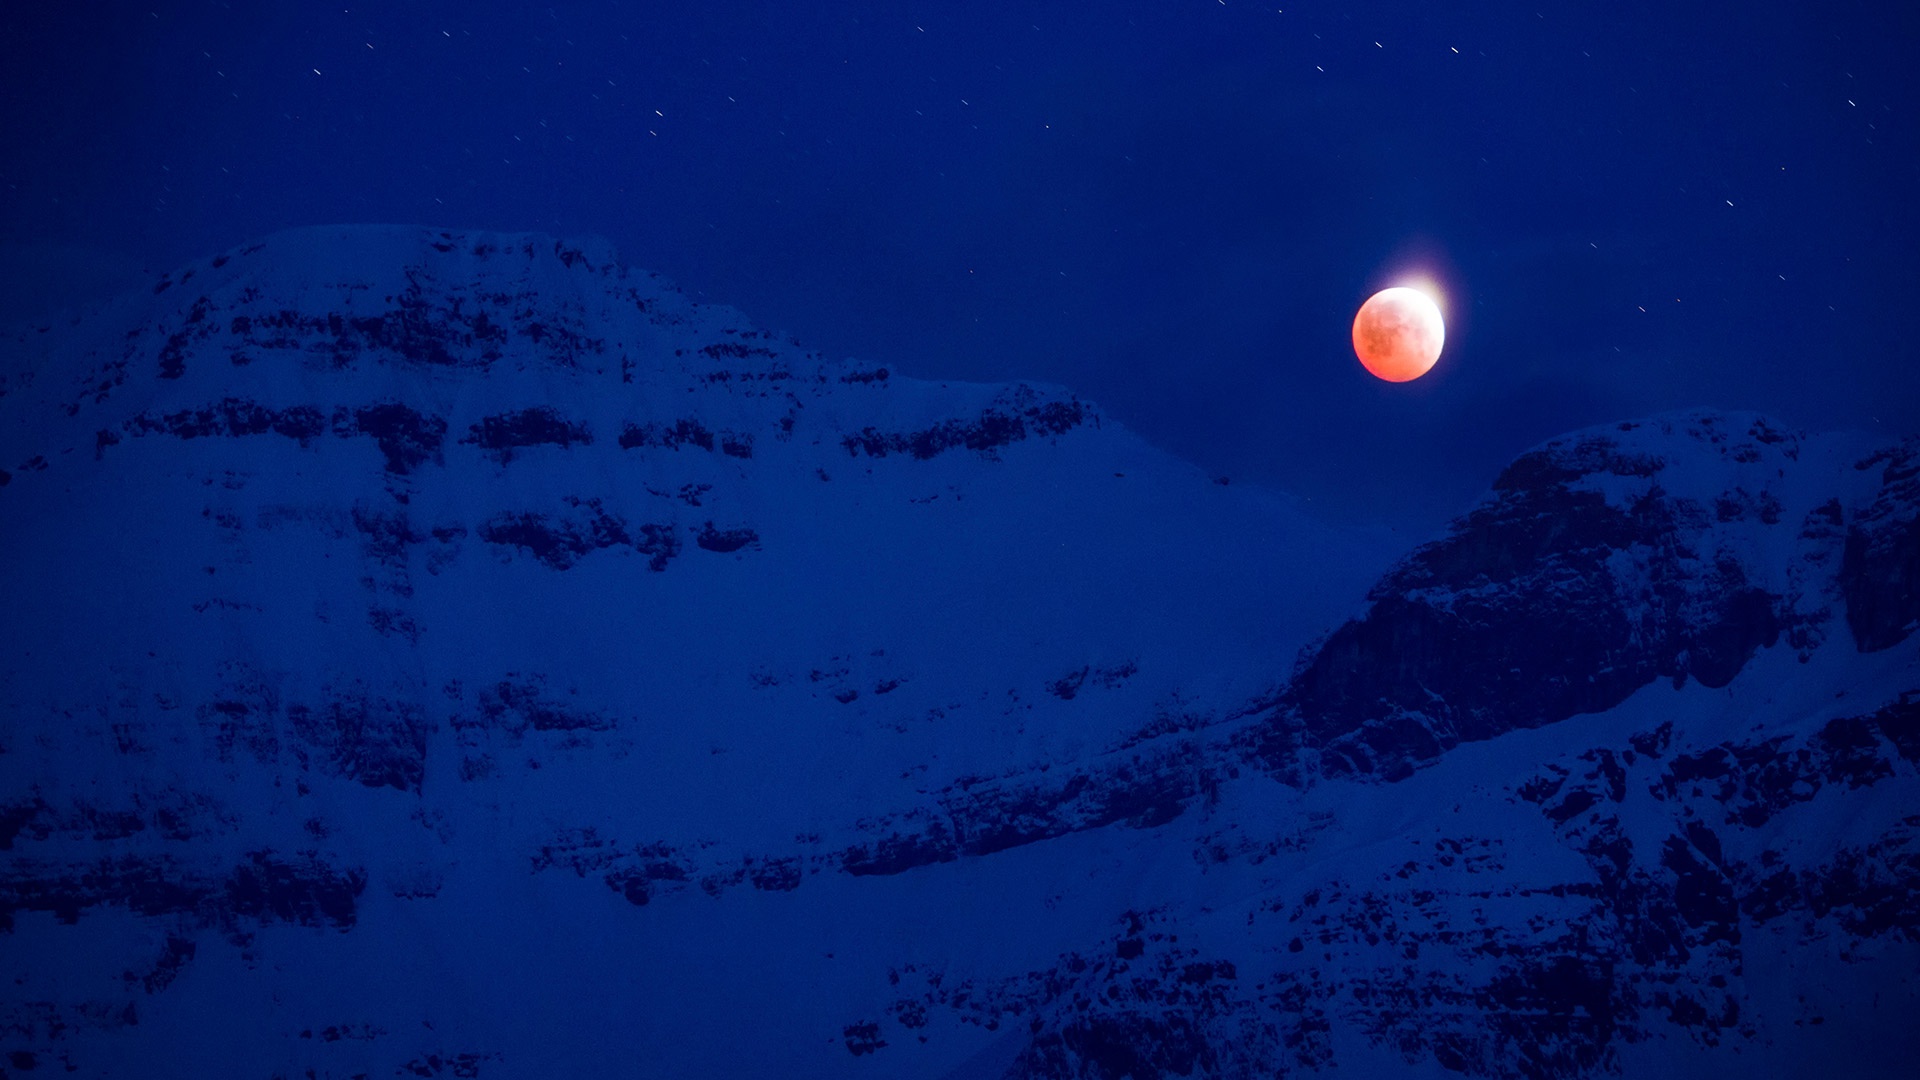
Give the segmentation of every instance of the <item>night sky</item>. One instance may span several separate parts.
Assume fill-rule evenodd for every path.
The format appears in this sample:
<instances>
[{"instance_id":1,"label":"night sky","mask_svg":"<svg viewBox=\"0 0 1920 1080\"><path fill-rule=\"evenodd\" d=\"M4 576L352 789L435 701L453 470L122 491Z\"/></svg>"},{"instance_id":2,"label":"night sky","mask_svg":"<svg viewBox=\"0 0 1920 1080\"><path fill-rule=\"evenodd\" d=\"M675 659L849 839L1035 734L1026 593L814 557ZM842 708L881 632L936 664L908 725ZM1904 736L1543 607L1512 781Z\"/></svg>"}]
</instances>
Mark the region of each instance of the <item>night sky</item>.
<instances>
[{"instance_id":1,"label":"night sky","mask_svg":"<svg viewBox=\"0 0 1920 1080\"><path fill-rule=\"evenodd\" d=\"M1886 440L1920 428L1914 325L1920 310L1920 154L1916 16L1898 3L1409 2L795 3L319 4L149 0L139 3L7 4L0 21L0 316L25 318L266 233L309 223L392 222L610 237L624 257L832 357L857 356L921 377L1062 382L1209 473L1288 488L1335 516L1428 531L1464 508L1504 462L1534 442L1577 426L1697 405L1760 409L1799 427L1871 429ZM1375 382L1354 361L1346 335L1359 302L1409 272L1439 281L1450 317L1448 350L1431 376L1405 386Z\"/></svg>"}]
</instances>

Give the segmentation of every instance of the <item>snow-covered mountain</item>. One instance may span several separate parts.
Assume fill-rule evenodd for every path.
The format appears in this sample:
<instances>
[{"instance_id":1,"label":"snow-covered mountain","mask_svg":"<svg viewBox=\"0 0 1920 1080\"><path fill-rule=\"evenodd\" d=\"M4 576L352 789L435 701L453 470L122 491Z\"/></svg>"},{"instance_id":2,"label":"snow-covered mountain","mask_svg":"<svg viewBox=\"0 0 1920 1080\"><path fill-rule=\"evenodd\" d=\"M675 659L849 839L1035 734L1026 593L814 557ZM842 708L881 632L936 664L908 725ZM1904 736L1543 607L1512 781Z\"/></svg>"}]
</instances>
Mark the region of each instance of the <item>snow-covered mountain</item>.
<instances>
[{"instance_id":1,"label":"snow-covered mountain","mask_svg":"<svg viewBox=\"0 0 1920 1080\"><path fill-rule=\"evenodd\" d=\"M1247 1077L1314 1073L1523 1077L1898 1070L1920 1047L1910 1021L1920 987L1920 440L1889 447L1792 433L1754 415L1694 413L1578 433L1522 456L1444 537L1410 552L1393 534L1324 525L1287 498L1218 482L1152 448L1062 389L919 382L875 365L830 362L618 264L603 247L521 235L337 227L282 234L167 275L146 291L0 343L0 1031L0 1070L82 1076Z\"/></svg>"}]
</instances>

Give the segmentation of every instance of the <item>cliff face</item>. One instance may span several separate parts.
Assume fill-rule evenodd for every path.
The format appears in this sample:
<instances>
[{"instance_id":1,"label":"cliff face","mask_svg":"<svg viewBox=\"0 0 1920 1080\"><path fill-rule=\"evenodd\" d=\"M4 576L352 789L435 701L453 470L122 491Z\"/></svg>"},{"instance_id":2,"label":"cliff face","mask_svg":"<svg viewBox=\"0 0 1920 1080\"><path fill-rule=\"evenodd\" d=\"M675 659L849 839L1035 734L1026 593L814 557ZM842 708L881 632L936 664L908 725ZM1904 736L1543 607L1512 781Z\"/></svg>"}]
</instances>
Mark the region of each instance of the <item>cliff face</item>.
<instances>
[{"instance_id":1,"label":"cliff face","mask_svg":"<svg viewBox=\"0 0 1920 1080\"><path fill-rule=\"evenodd\" d=\"M1849 519L1844 558L1839 574L1846 603L1848 625L1862 652L1890 648L1906 640L1920 622L1920 439L1911 438L1858 462L1857 470L1876 473L1879 482L1871 501Z\"/></svg>"},{"instance_id":2,"label":"cliff face","mask_svg":"<svg viewBox=\"0 0 1920 1080\"><path fill-rule=\"evenodd\" d=\"M1500 474L1488 499L1454 524L1447 535L1409 555L1371 590L1367 612L1336 630L1294 676L1283 699L1296 724L1270 741L1265 752L1276 767L1302 748L1316 754L1325 772L1400 778L1455 746L1613 708L1658 678L1719 688L1731 683L1759 651L1786 639L1804 655L1827 636L1837 605L1861 650L1885 648L1904 636L1913 551L1913 491L1898 489L1901 455L1889 451L1884 486L1872 490L1835 469L1830 451L1755 416L1703 413L1580 433L1526 454Z\"/></svg>"},{"instance_id":3,"label":"cliff face","mask_svg":"<svg viewBox=\"0 0 1920 1080\"><path fill-rule=\"evenodd\" d=\"M1835 1061L1869 1072L1910 1058L1920 911L1920 714L1915 713L1915 443L1875 451L1742 415L1699 413L1577 433L1521 457L1446 535L1420 548L1315 522L1285 500L1209 482L1058 388L923 383L874 364L832 362L617 264L605 249L542 237L370 228L286 233L179 270L136 296L5 339L0 374L0 965L0 1066L14 1073L295 1076L621 1074L1064 1078L1282 1075L1312 1071L1548 1078L1751 1065L1792 1076Z\"/></svg>"}]
</instances>

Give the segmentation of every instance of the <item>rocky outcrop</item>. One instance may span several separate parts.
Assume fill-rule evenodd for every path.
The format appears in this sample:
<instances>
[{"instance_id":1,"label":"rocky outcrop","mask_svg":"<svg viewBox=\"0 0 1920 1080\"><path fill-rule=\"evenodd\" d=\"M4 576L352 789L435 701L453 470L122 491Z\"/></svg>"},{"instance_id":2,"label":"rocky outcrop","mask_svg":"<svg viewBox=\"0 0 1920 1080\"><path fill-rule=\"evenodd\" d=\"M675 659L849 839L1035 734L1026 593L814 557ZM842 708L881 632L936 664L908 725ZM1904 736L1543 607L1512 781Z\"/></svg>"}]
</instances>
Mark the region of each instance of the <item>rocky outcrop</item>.
<instances>
[{"instance_id":1,"label":"rocky outcrop","mask_svg":"<svg viewBox=\"0 0 1920 1080\"><path fill-rule=\"evenodd\" d=\"M322 436L348 437L363 435L373 438L385 457L388 472L402 476L439 454L447 424L442 418L420 414L400 403L384 403L352 409L338 408L327 410L305 405L275 410L245 399L229 397L212 404L155 416L143 412L115 428L100 429L94 439L95 459L103 458L107 449L129 438L162 435L183 439L206 438L237 438L270 434L293 440L301 447Z\"/></svg>"},{"instance_id":2,"label":"rocky outcrop","mask_svg":"<svg viewBox=\"0 0 1920 1080\"><path fill-rule=\"evenodd\" d=\"M550 515L524 511L501 513L481 524L476 534L490 544L522 550L553 570L567 570L592 552L612 548L629 548L647 557L650 570L662 571L679 551L680 543L671 524L647 523L631 528L625 520L606 513L599 499L568 498L568 511Z\"/></svg>"},{"instance_id":3,"label":"rocky outcrop","mask_svg":"<svg viewBox=\"0 0 1920 1080\"><path fill-rule=\"evenodd\" d=\"M0 873L0 932L12 932L18 912L49 912L62 922L75 923L88 908L114 907L145 916L188 916L199 924L243 932L250 926L276 922L349 931L356 922L358 899L366 886L366 874L358 868L339 868L308 853L289 857L264 850L250 852L224 873L168 858L125 856L81 864L17 860Z\"/></svg>"},{"instance_id":4,"label":"rocky outcrop","mask_svg":"<svg viewBox=\"0 0 1920 1080\"><path fill-rule=\"evenodd\" d=\"M1497 796L1510 821L1534 813L1552 838L1541 848L1472 830L1421 829L1378 855L1324 876L1273 877L1224 912L1171 908L1127 912L1103 944L1062 954L1051 965L992 983L950 980L941 969L907 964L889 975L898 996L884 1012L859 1019L850 1054L882 1054L926 1036L941 1015L989 1030L1024 1027L1025 1043L1005 1075L1030 1080L1090 1077L1287 1075L1340 1063L1333 1034L1338 1027L1380 1051L1382 1061L1500 1080L1564 1080L1619 1072L1629 1048L1662 1039L1763 1053L1778 1029L1823 1025L1828 1007L1806 997L1782 1003L1765 980L1771 954L1789 940L1810 954L1856 956L1920 940L1920 816L1898 812L1920 780L1920 700L1905 698L1867 715L1835 717L1809 734L1678 747L1671 723L1552 761ZM1787 814L1836 812L1870 827L1834 850L1810 850L1773 824ZM1903 974L1862 964L1855 977L1889 994Z\"/></svg>"},{"instance_id":5,"label":"rocky outcrop","mask_svg":"<svg viewBox=\"0 0 1920 1080\"><path fill-rule=\"evenodd\" d=\"M1847 530L1840 580L1846 603L1847 623L1861 652L1885 650L1905 640L1920 623L1920 438L1912 438L1861 461L1856 468L1862 471L1879 470L1879 488L1873 500L1852 519Z\"/></svg>"},{"instance_id":6,"label":"rocky outcrop","mask_svg":"<svg viewBox=\"0 0 1920 1080\"><path fill-rule=\"evenodd\" d=\"M897 454L925 461L952 449L963 448L991 458L999 448L1033 437L1048 438L1061 435L1089 421L1089 410L1076 400L1045 400L1036 392L1026 387L1002 397L973 418L948 420L927 428L907 431L883 431L871 426L843 438L842 444L851 455L879 458Z\"/></svg>"},{"instance_id":7,"label":"rocky outcrop","mask_svg":"<svg viewBox=\"0 0 1920 1080\"><path fill-rule=\"evenodd\" d=\"M0 942L19 960L0 999L0 1064L83 1074L241 1032L286 1075L616 1074L637 1059L669 1075L1004 1076L1013 1080L1423 1073L1548 1080L1813 1052L1844 1021L1910 1059L1913 949L1920 948L1920 732L1904 650L1914 619L1915 444L1867 458L1745 415L1691 414L1575 434L1521 457L1447 534L1386 570L1387 546L1165 459L1062 390L921 382L870 364L834 364L612 263L607 253L545 240L396 228L302 230L188 267L70 327L35 329L0 348L0 574ZM1613 707L1649 686L1632 719L1524 732ZM1264 666L1327 628L1288 680ZM519 972L574 988L562 997L515 994ZM1750 694L1757 658L1798 675Z\"/></svg>"},{"instance_id":8,"label":"rocky outcrop","mask_svg":"<svg viewBox=\"0 0 1920 1080\"><path fill-rule=\"evenodd\" d=\"M1709 413L1581 433L1526 454L1500 474L1489 497L1436 541L1416 550L1372 589L1366 613L1338 628L1301 665L1283 695L1281 711L1261 750L1270 766L1283 769L1308 753L1326 775L1362 774L1397 780L1456 745L1611 708L1658 678L1722 687L1784 632L1824 616L1802 612L1788 572L1752 534L1787 529L1781 479L1795 466L1800 440L1759 418Z\"/></svg>"}]
</instances>

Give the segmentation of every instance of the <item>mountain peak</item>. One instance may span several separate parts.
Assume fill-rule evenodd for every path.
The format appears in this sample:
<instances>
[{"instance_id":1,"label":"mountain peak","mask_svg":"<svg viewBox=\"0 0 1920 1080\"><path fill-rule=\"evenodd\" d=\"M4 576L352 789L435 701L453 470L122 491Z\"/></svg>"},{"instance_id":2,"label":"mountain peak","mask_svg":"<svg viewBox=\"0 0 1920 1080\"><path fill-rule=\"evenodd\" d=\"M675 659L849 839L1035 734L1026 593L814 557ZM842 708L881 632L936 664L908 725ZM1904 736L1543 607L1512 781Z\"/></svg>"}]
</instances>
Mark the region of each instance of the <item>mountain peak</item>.
<instances>
[{"instance_id":1,"label":"mountain peak","mask_svg":"<svg viewBox=\"0 0 1920 1080\"><path fill-rule=\"evenodd\" d=\"M1249 1076L1324 1069L1570 1080L1660 1053L1717 1067L1741 1049L1872 1062L1858 1034L1910 1013L1920 751L1908 639L1914 619L1915 444L1872 455L1747 414L1692 413L1581 431L1523 454L1446 534L1410 552L1380 533L1330 527L1269 492L1211 482L1061 388L920 381L876 364L831 362L615 262L605 248L532 236L381 227L298 230L192 264L72 321L17 332L0 379L0 829L0 946L10 961L0 1052L94 1076L146 1059L188 1075L227 1075L239 1056L293 1075L617 1075L639 1061L670 1075Z\"/></svg>"},{"instance_id":2,"label":"mountain peak","mask_svg":"<svg viewBox=\"0 0 1920 1080\"><path fill-rule=\"evenodd\" d=\"M1888 498L1846 468L1852 440L1806 437L1757 414L1698 410L1576 431L1524 453L1501 473L1488 496L1437 539L1411 553L1372 587L1368 612L1338 629L1304 662L1285 696L1299 729L1276 736L1267 753L1276 766L1307 747L1329 772L1401 777L1456 745L1614 708L1657 678L1723 688L1763 649L1785 637L1805 660L1828 635L1844 596L1883 595L1882 588L1856 584L1860 571L1842 552L1857 548L1861 506ZM1855 634L1862 650L1885 645ZM1857 631L1858 603L1846 607Z\"/></svg>"}]
</instances>

